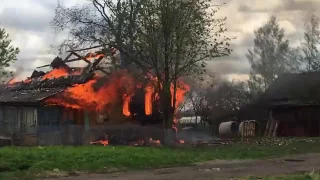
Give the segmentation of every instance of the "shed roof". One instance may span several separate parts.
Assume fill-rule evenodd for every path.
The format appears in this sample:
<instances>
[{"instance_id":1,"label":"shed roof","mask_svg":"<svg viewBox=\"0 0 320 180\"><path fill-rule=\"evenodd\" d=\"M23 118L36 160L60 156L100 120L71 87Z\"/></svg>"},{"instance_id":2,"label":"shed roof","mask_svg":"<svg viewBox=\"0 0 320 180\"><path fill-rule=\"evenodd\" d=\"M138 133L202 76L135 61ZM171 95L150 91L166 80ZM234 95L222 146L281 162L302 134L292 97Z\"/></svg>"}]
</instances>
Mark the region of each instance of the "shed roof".
<instances>
[{"instance_id":1,"label":"shed roof","mask_svg":"<svg viewBox=\"0 0 320 180\"><path fill-rule=\"evenodd\" d=\"M266 91L261 97L259 101L262 101L269 105L276 106L295 105L293 106L316 105L320 105L320 72L310 72L306 73L300 73L284 74L278 77L269 87Z\"/></svg>"}]
</instances>

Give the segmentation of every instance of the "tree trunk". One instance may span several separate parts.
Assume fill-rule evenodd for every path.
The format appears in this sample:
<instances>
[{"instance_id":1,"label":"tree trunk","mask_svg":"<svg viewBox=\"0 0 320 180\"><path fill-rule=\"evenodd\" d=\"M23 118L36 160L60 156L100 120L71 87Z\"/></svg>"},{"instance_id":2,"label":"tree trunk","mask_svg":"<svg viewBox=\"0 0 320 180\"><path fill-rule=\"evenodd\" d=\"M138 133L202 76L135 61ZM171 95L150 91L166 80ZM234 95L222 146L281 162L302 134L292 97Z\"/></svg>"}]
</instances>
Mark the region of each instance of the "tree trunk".
<instances>
[{"instance_id":1,"label":"tree trunk","mask_svg":"<svg viewBox=\"0 0 320 180\"><path fill-rule=\"evenodd\" d=\"M164 128L167 129L171 129L173 124L173 109L171 101L172 99L170 89L170 83L165 83L162 90L161 97L161 107L163 115Z\"/></svg>"},{"instance_id":2,"label":"tree trunk","mask_svg":"<svg viewBox=\"0 0 320 180\"><path fill-rule=\"evenodd\" d=\"M173 122L173 116L174 114L172 106L171 100L170 83L168 82L169 83L164 83L163 88L161 91L161 97L160 95L161 101L161 106L163 122L164 130L164 139L163 144L166 145L171 145L173 142L174 137L175 133L172 128Z\"/></svg>"}]
</instances>

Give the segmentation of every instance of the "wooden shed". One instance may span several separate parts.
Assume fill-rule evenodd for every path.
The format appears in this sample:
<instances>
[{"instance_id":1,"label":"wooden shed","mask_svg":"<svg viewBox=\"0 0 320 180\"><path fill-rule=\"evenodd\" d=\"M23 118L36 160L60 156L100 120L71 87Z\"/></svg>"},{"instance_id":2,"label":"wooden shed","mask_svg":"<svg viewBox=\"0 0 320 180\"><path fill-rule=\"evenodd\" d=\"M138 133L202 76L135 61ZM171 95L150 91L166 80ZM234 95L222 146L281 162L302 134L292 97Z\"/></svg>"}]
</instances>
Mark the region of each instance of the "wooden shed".
<instances>
[{"instance_id":1,"label":"wooden shed","mask_svg":"<svg viewBox=\"0 0 320 180\"><path fill-rule=\"evenodd\" d=\"M259 103L268 108L269 114L269 119L265 135L270 136L320 136L320 72L311 72L307 73L284 74L277 78L271 86L270 86L259 100Z\"/></svg>"}]
</instances>

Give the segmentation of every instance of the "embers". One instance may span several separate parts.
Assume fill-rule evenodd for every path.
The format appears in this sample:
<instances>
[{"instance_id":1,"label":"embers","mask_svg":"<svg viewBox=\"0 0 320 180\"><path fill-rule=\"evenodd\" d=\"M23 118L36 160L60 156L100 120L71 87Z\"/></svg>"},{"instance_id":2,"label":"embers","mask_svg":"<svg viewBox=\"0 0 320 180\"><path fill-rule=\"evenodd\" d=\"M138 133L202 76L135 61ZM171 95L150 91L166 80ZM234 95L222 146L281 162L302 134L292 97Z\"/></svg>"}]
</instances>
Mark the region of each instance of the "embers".
<instances>
[{"instance_id":1,"label":"embers","mask_svg":"<svg viewBox=\"0 0 320 180\"><path fill-rule=\"evenodd\" d=\"M137 146L148 146L157 147L162 146L162 144L160 140L153 139L153 138L135 139L135 138L133 139L129 138L126 140L115 135L111 135L111 136L106 135L104 138L100 137L98 137L95 141L91 141L90 144L93 145L101 145L105 146L110 145L118 145Z\"/></svg>"}]
</instances>

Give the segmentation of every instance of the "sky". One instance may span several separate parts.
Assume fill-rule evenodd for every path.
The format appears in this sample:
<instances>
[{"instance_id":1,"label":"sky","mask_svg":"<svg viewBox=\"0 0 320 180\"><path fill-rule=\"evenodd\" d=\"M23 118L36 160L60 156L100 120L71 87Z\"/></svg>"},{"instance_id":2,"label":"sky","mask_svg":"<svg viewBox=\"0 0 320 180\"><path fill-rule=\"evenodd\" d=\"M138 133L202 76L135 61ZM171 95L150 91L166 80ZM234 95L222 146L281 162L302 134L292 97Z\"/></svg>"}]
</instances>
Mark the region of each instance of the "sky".
<instances>
[{"instance_id":1,"label":"sky","mask_svg":"<svg viewBox=\"0 0 320 180\"><path fill-rule=\"evenodd\" d=\"M208 67L214 74L230 79L243 80L247 78L250 70L250 66L246 58L246 54L249 48L252 48L254 36L254 30L262 26L273 15L277 16L280 26L285 29L286 36L290 41L292 46L298 46L303 37L304 25L308 18L313 13L320 17L320 0L211 0L215 4L226 3L217 15L222 16L227 16L227 20L228 36L236 36L236 39L232 41L232 46L233 52L229 57L217 59L209 64ZM33 70L38 66L50 63L56 55L52 53L51 45L56 45L66 37L65 34L55 34L50 25L50 21L53 19L58 1L56 0L0 0L0 27L5 28L10 35L13 45L21 49L17 62L10 68L16 71L16 75L20 78L30 76ZM78 3L82 3L86 0L58 0L68 7L72 6Z\"/></svg>"}]
</instances>

